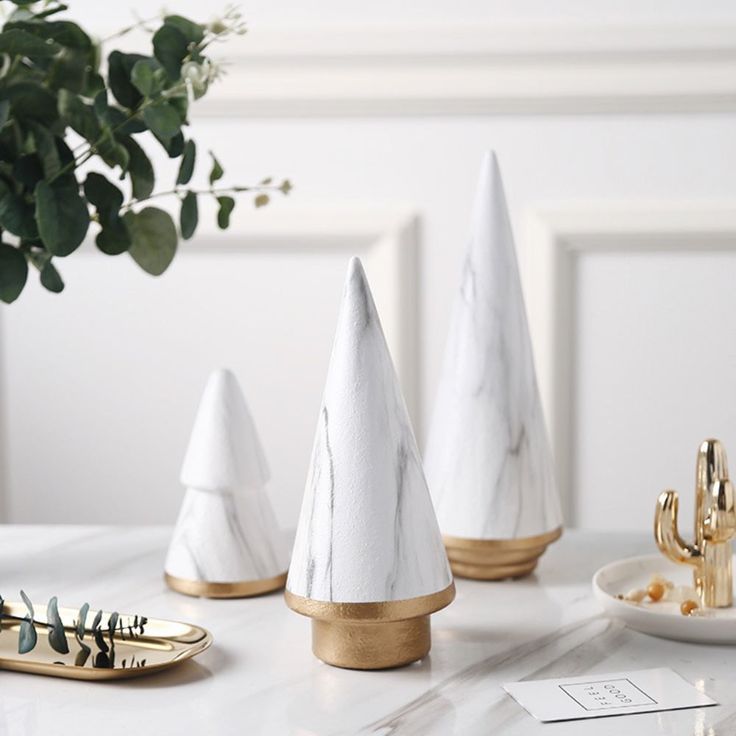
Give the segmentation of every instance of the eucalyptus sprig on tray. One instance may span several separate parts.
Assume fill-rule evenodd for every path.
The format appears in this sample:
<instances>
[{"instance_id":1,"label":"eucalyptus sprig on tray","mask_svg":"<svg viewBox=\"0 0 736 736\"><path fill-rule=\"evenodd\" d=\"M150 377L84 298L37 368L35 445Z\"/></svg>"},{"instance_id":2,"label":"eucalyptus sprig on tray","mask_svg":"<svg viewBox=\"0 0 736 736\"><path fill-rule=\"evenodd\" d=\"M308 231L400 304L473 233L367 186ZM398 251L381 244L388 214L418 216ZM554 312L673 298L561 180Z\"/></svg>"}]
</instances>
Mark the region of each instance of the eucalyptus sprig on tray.
<instances>
[{"instance_id":1,"label":"eucalyptus sprig on tray","mask_svg":"<svg viewBox=\"0 0 736 736\"><path fill-rule=\"evenodd\" d=\"M240 13L231 7L216 21L202 24L174 14L139 22L99 42L76 23L62 16L69 6L57 0L11 0L0 4L15 6L0 30L0 301L13 302L25 288L30 264L38 270L42 286L55 293L65 287L57 267L58 259L68 257L82 244L93 222L97 248L113 257L127 252L142 269L155 276L162 274L174 259L179 238L191 239L198 225L201 196L215 200L219 228L228 228L237 193L252 192L256 208L268 204L271 191L289 194L291 183L267 178L248 186L218 186L225 168L210 151L209 187L190 187L197 160L197 144L186 132L190 103L204 96L223 70L208 55L213 44L246 31ZM175 184L157 190L154 167L140 141L147 138L179 163ZM106 45L136 29L152 34L150 55L106 49ZM166 196L178 200L178 231L168 211L149 204L150 200ZM91 165L102 165L103 171L90 171Z\"/></svg>"},{"instance_id":2,"label":"eucalyptus sprig on tray","mask_svg":"<svg viewBox=\"0 0 736 736\"><path fill-rule=\"evenodd\" d=\"M77 618L73 621L74 637L79 648L74 664L83 668L92 653L92 648L84 641L87 634L91 635L90 639L96 648L96 653L92 661L93 668L115 668L115 637L123 641L137 638L144 634L148 619L144 616L135 616L124 619L116 612L110 613L106 627L102 626L103 610L97 611L90 627L86 627L90 607L86 602L79 610ZM47 603L47 618L46 622L35 619L34 605L22 589L20 595L28 611L27 615L23 617L10 614L4 610L4 600L0 595L0 625L3 620L20 622L18 646L18 654L27 654L36 647L38 640L37 627L45 627L48 631L48 642L52 649L61 654L68 654L70 650L65 628L58 611L57 596L52 597ZM130 666L145 666L146 659L139 662L132 661ZM124 659L121 666L127 666Z\"/></svg>"}]
</instances>

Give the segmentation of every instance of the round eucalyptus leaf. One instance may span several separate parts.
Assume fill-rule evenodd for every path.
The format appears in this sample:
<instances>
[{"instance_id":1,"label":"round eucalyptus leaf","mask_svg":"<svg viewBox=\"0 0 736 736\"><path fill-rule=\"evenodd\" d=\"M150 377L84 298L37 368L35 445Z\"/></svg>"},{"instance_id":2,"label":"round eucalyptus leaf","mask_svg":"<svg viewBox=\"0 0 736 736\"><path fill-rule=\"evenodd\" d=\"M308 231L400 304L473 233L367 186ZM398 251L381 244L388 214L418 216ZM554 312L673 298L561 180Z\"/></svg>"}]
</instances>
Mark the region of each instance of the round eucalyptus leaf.
<instances>
[{"instance_id":1,"label":"round eucalyptus leaf","mask_svg":"<svg viewBox=\"0 0 736 736\"><path fill-rule=\"evenodd\" d=\"M219 206L217 216L217 220L218 226L222 229L226 229L229 227L231 214L235 206L235 201L233 197L227 196L219 196L217 199Z\"/></svg>"},{"instance_id":2,"label":"round eucalyptus leaf","mask_svg":"<svg viewBox=\"0 0 736 736\"><path fill-rule=\"evenodd\" d=\"M91 653L91 648L84 644L79 642L81 648L77 653L75 657L75 666L79 667L83 667L86 663Z\"/></svg>"},{"instance_id":3,"label":"round eucalyptus leaf","mask_svg":"<svg viewBox=\"0 0 736 736\"><path fill-rule=\"evenodd\" d=\"M169 15L164 18L165 24L170 25L174 27L181 32L184 37L191 43L199 44L204 39L204 30L202 26L188 19L178 15Z\"/></svg>"},{"instance_id":4,"label":"round eucalyptus leaf","mask_svg":"<svg viewBox=\"0 0 736 736\"><path fill-rule=\"evenodd\" d=\"M143 111L143 120L155 135L160 138L167 141L171 139L180 132L181 124L182 120L177 110L170 104L166 102L161 102L146 107Z\"/></svg>"},{"instance_id":5,"label":"round eucalyptus leaf","mask_svg":"<svg viewBox=\"0 0 736 736\"><path fill-rule=\"evenodd\" d=\"M20 590L20 594L22 599L28 610L30 616L32 619L35 615L34 607L30 599L26 593L22 590Z\"/></svg>"},{"instance_id":6,"label":"round eucalyptus leaf","mask_svg":"<svg viewBox=\"0 0 736 736\"><path fill-rule=\"evenodd\" d=\"M185 144L176 182L177 185L185 185L189 183L193 174L196 160L196 143L192 140L188 140Z\"/></svg>"},{"instance_id":7,"label":"round eucalyptus leaf","mask_svg":"<svg viewBox=\"0 0 736 736\"><path fill-rule=\"evenodd\" d=\"M40 237L49 252L58 256L66 256L73 252L82 242L87 232L89 224L89 213L85 202L79 194L77 183L73 176L62 178L50 185L46 180L39 182L35 190L36 202L36 212L35 217Z\"/></svg>"},{"instance_id":8,"label":"round eucalyptus leaf","mask_svg":"<svg viewBox=\"0 0 736 736\"><path fill-rule=\"evenodd\" d=\"M70 49L81 51L89 51L92 46L92 40L75 22L62 20L63 21L45 21L40 23L36 21L12 21L6 24L5 29L16 29L28 33L45 41L50 41Z\"/></svg>"},{"instance_id":9,"label":"round eucalyptus leaf","mask_svg":"<svg viewBox=\"0 0 736 736\"><path fill-rule=\"evenodd\" d=\"M34 208L22 196L9 192L0 197L0 226L11 233L27 240L34 240L39 236L34 216Z\"/></svg>"},{"instance_id":10,"label":"round eucalyptus leaf","mask_svg":"<svg viewBox=\"0 0 736 736\"><path fill-rule=\"evenodd\" d=\"M148 58L139 54L125 54L117 50L110 53L108 57L108 79L109 87L117 101L124 107L131 109L137 108L143 97L130 80L132 69L137 61Z\"/></svg>"},{"instance_id":11,"label":"round eucalyptus leaf","mask_svg":"<svg viewBox=\"0 0 736 736\"><path fill-rule=\"evenodd\" d=\"M86 628L86 621L90 608L88 603L84 603L80 609L78 614L76 631L79 638L83 639L85 634Z\"/></svg>"},{"instance_id":12,"label":"round eucalyptus leaf","mask_svg":"<svg viewBox=\"0 0 736 736\"><path fill-rule=\"evenodd\" d=\"M19 632L18 649L19 654L25 654L33 650L37 642L37 633L34 625L32 621L28 619L24 619L20 624Z\"/></svg>"},{"instance_id":13,"label":"round eucalyptus leaf","mask_svg":"<svg viewBox=\"0 0 736 736\"><path fill-rule=\"evenodd\" d=\"M157 276L163 273L169 266L175 255L177 247L177 235L175 226L169 214L161 209L153 207L148 207L137 213L127 212L123 219L131 234L132 242L129 252L138 265L149 274Z\"/></svg>"},{"instance_id":14,"label":"round eucalyptus leaf","mask_svg":"<svg viewBox=\"0 0 736 736\"><path fill-rule=\"evenodd\" d=\"M60 46L50 41L47 41L23 30L11 27L9 30L4 30L0 35L0 53L7 54L12 57L17 56L33 57L40 58L53 56L61 50Z\"/></svg>"},{"instance_id":15,"label":"round eucalyptus leaf","mask_svg":"<svg viewBox=\"0 0 736 736\"><path fill-rule=\"evenodd\" d=\"M129 157L126 148L118 142L109 126L103 126L102 134L96 142L97 151L105 163L111 168L119 166L124 173L126 171L129 163Z\"/></svg>"},{"instance_id":16,"label":"round eucalyptus leaf","mask_svg":"<svg viewBox=\"0 0 736 736\"><path fill-rule=\"evenodd\" d=\"M146 58L136 62L132 68L131 73L131 83L137 88L140 93L146 97L152 97L159 94L163 89L165 85L166 79L165 71L157 60Z\"/></svg>"},{"instance_id":17,"label":"round eucalyptus leaf","mask_svg":"<svg viewBox=\"0 0 736 736\"><path fill-rule=\"evenodd\" d=\"M121 142L126 149L129 156L128 167L128 175L130 176L133 196L137 199L146 199L153 191L155 183L155 176L153 167L147 155L136 141L131 137L125 137Z\"/></svg>"},{"instance_id":18,"label":"round eucalyptus leaf","mask_svg":"<svg viewBox=\"0 0 736 736\"><path fill-rule=\"evenodd\" d=\"M198 205L196 192L188 191L186 195L182 201L180 215L180 227L182 238L186 240L192 237L196 229L198 222Z\"/></svg>"},{"instance_id":19,"label":"round eucalyptus leaf","mask_svg":"<svg viewBox=\"0 0 736 736\"><path fill-rule=\"evenodd\" d=\"M84 103L79 96L68 90L64 89L59 91L58 106L62 119L77 133L91 143L96 143L102 132L98 119L93 107Z\"/></svg>"},{"instance_id":20,"label":"round eucalyptus leaf","mask_svg":"<svg viewBox=\"0 0 736 736\"><path fill-rule=\"evenodd\" d=\"M96 237L95 241L98 248L107 255L118 255L128 250L132 243L131 235L123 218L116 215L103 224L101 230Z\"/></svg>"},{"instance_id":21,"label":"round eucalyptus leaf","mask_svg":"<svg viewBox=\"0 0 736 736\"><path fill-rule=\"evenodd\" d=\"M69 649L68 642L66 638L64 626L58 611L58 607L57 598L54 596L48 601L47 612L48 640L51 647L57 652L64 654L69 653Z\"/></svg>"},{"instance_id":22,"label":"round eucalyptus leaf","mask_svg":"<svg viewBox=\"0 0 736 736\"><path fill-rule=\"evenodd\" d=\"M59 114L57 107L57 99L54 93L39 84L31 82L20 82L7 85L3 96L10 100L11 108L11 113L21 120L34 120L50 126L58 120Z\"/></svg>"},{"instance_id":23,"label":"round eucalyptus leaf","mask_svg":"<svg viewBox=\"0 0 736 736\"><path fill-rule=\"evenodd\" d=\"M44 175L48 178L56 176L59 172L61 168L61 163L59 151L56 144L56 137L45 127L37 123L33 123L31 128L36 146L38 157L41 163Z\"/></svg>"},{"instance_id":24,"label":"round eucalyptus leaf","mask_svg":"<svg viewBox=\"0 0 736 736\"><path fill-rule=\"evenodd\" d=\"M156 32L153 37L154 55L162 65L171 79L175 81L180 78L181 65L189 50L189 40L178 28L171 24L164 23Z\"/></svg>"},{"instance_id":25,"label":"round eucalyptus leaf","mask_svg":"<svg viewBox=\"0 0 736 736\"><path fill-rule=\"evenodd\" d=\"M103 175L96 172L92 172L88 174L84 184L84 192L89 202L97 209L100 219L103 224L118 216L119 211L123 203L124 197L122 192L117 186L113 184Z\"/></svg>"},{"instance_id":26,"label":"round eucalyptus leaf","mask_svg":"<svg viewBox=\"0 0 736 736\"><path fill-rule=\"evenodd\" d=\"M28 274L28 265L25 256L16 248L5 243L0 243L0 300L6 303L12 303L21 293L25 285Z\"/></svg>"},{"instance_id":27,"label":"round eucalyptus leaf","mask_svg":"<svg viewBox=\"0 0 736 736\"><path fill-rule=\"evenodd\" d=\"M183 153L184 145L184 138L181 129L175 136L168 140L160 137L154 131L154 134L166 151L170 158L177 158Z\"/></svg>"},{"instance_id":28,"label":"round eucalyptus leaf","mask_svg":"<svg viewBox=\"0 0 736 736\"><path fill-rule=\"evenodd\" d=\"M209 177L209 182L211 186L217 181L222 178L224 174L224 170L222 166L211 150L210 154L212 161L212 166Z\"/></svg>"},{"instance_id":29,"label":"round eucalyptus leaf","mask_svg":"<svg viewBox=\"0 0 736 736\"><path fill-rule=\"evenodd\" d=\"M44 178L44 173L41 162L36 153L24 155L17 159L13 165L12 171L14 180L21 183L27 188L32 190L40 180Z\"/></svg>"},{"instance_id":30,"label":"round eucalyptus leaf","mask_svg":"<svg viewBox=\"0 0 736 736\"><path fill-rule=\"evenodd\" d=\"M41 284L48 290L54 293L60 293L64 288L64 283L58 271L50 261L48 261L41 270L40 275Z\"/></svg>"},{"instance_id":31,"label":"round eucalyptus leaf","mask_svg":"<svg viewBox=\"0 0 736 736\"><path fill-rule=\"evenodd\" d=\"M104 106L101 102L95 109L96 113L102 124L105 124L114 130L116 138L122 139L123 136L127 136L146 131L148 126L138 117L129 117L124 111L119 108L110 106Z\"/></svg>"}]
</instances>

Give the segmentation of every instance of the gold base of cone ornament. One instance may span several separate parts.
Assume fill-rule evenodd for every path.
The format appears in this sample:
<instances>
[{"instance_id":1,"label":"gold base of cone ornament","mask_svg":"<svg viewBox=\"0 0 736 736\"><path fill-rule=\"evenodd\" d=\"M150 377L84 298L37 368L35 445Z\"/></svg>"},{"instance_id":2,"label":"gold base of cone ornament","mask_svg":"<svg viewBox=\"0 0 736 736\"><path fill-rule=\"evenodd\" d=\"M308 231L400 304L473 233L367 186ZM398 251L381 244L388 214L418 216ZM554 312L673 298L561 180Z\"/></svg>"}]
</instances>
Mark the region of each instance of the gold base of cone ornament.
<instances>
[{"instance_id":1,"label":"gold base of cone ornament","mask_svg":"<svg viewBox=\"0 0 736 736\"><path fill-rule=\"evenodd\" d=\"M256 596L282 589L285 585L287 577L287 572L272 578L248 581L228 582L214 582L191 580L176 577L165 573L164 577L167 585L176 592L195 597L216 598L239 598Z\"/></svg>"},{"instance_id":2,"label":"gold base of cone ornament","mask_svg":"<svg viewBox=\"0 0 736 736\"><path fill-rule=\"evenodd\" d=\"M453 574L458 577L482 580L497 580L522 577L531 573L549 544L557 540L562 535L562 527L558 528L544 534L528 537L500 540L492 540L470 539L446 536L443 538Z\"/></svg>"},{"instance_id":3,"label":"gold base of cone ornament","mask_svg":"<svg viewBox=\"0 0 736 736\"><path fill-rule=\"evenodd\" d=\"M328 664L344 668L366 670L385 669L407 665L426 656L431 648L430 615L451 603L455 596L455 586L452 582L447 588L429 595L404 600L369 603L338 603L313 600L285 592L286 603L293 610L312 619L312 649L316 657Z\"/></svg>"}]
</instances>

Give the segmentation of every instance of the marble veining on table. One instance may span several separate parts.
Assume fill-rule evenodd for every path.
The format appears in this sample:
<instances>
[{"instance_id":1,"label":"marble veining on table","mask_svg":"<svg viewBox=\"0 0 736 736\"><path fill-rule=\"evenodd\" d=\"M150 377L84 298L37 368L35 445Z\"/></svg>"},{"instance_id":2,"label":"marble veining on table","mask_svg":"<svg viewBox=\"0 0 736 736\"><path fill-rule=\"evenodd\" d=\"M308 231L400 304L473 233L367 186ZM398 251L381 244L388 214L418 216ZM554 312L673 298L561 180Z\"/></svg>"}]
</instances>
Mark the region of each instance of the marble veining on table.
<instances>
[{"instance_id":1,"label":"marble veining on table","mask_svg":"<svg viewBox=\"0 0 736 736\"><path fill-rule=\"evenodd\" d=\"M376 672L343 671L320 663L311 655L309 621L288 611L280 593L252 599L218 601L187 598L167 589L161 575L170 528L132 528L0 526L0 592L11 601L22 586L35 602L57 594L62 604L90 604L200 624L213 631L215 646L196 659L168 672L135 681L95 684L0 672L0 735L5 736L39 736L81 734L180 736L183 732L222 736L347 736L352 734L390 736L485 736L492 733L513 736L655 736L732 736L736 731L736 673L733 648L672 642L633 632L603 617L591 594L590 579L596 568L620 556L650 553L653 543L645 535L569 533L547 551L534 575L515 582L487 583L457 580L457 601L433 617L433 648L427 660L402 669ZM721 703L716 707L552 724L539 724L500 689L503 681L599 673L654 666L670 666Z\"/></svg>"}]
</instances>

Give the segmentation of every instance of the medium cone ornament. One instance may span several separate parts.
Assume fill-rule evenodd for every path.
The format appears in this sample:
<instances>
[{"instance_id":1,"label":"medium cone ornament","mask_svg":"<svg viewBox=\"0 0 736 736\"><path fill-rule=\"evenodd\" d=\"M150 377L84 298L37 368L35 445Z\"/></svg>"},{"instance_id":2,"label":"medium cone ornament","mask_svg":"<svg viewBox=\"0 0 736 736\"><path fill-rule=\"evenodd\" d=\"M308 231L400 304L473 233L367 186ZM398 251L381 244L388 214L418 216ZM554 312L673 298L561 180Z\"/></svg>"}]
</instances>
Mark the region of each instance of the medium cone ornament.
<instances>
[{"instance_id":1,"label":"medium cone ornament","mask_svg":"<svg viewBox=\"0 0 736 736\"><path fill-rule=\"evenodd\" d=\"M285 582L288 562L288 550L285 537L278 525L268 495L269 469L251 416L237 380L229 370L216 370L211 374L202 398L181 473L181 482L187 489L165 562L165 580L176 591L189 595L218 598L251 596L282 588Z\"/></svg>"},{"instance_id":2,"label":"medium cone ornament","mask_svg":"<svg viewBox=\"0 0 736 736\"><path fill-rule=\"evenodd\" d=\"M454 585L424 475L411 424L362 265L357 258L350 263L319 419L308 478L287 582L286 601L292 609L313 619L313 651L318 658L332 665L361 669L376 669L399 666L422 658L430 651L430 614L449 604L454 597Z\"/></svg>"},{"instance_id":3,"label":"medium cone ornament","mask_svg":"<svg viewBox=\"0 0 736 736\"><path fill-rule=\"evenodd\" d=\"M489 152L483 160L473 213L471 236L448 338L443 369L425 454L427 477L454 574L488 580L530 574L547 545L561 535L562 516L554 478L554 471L539 394L514 242L496 155Z\"/></svg>"}]
</instances>

